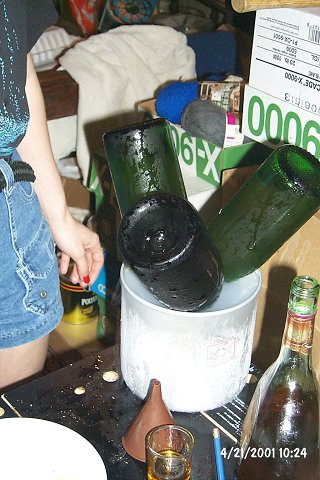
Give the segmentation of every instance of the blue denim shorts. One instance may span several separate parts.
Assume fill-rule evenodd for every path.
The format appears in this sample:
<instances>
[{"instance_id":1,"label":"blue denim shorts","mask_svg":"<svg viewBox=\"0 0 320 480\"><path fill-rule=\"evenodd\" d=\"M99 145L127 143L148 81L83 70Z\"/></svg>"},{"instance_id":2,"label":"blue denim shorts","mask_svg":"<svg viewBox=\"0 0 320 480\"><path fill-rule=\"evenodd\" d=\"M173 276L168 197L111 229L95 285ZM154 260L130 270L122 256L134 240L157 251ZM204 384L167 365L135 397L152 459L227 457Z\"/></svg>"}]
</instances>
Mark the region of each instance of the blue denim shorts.
<instances>
[{"instance_id":1,"label":"blue denim shorts","mask_svg":"<svg viewBox=\"0 0 320 480\"><path fill-rule=\"evenodd\" d=\"M0 169L6 180L6 187L0 193L0 348L16 346L41 338L53 330L61 320L63 309L60 291L58 267L54 243L46 220L41 211L37 196L31 182L14 182L12 171L5 159L0 158Z\"/></svg>"}]
</instances>

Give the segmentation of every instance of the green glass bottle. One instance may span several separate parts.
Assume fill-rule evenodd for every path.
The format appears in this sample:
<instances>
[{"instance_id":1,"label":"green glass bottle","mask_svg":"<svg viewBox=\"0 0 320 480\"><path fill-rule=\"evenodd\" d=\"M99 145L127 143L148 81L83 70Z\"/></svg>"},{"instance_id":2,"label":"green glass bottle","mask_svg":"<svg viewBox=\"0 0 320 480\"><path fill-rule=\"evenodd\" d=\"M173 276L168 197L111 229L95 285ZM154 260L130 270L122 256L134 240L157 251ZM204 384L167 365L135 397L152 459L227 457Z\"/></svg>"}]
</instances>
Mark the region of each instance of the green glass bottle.
<instances>
[{"instance_id":1,"label":"green glass bottle","mask_svg":"<svg viewBox=\"0 0 320 480\"><path fill-rule=\"evenodd\" d=\"M232 281L249 274L262 266L318 209L320 205L320 162L311 154L297 146L289 145L284 145L273 151L256 172L239 190L208 225L209 232L222 258L225 281Z\"/></svg>"},{"instance_id":2,"label":"green glass bottle","mask_svg":"<svg viewBox=\"0 0 320 480\"><path fill-rule=\"evenodd\" d=\"M109 347L115 345L119 339L118 340L119 324L119 313L117 308L111 304L110 296L108 295L106 299L98 295L98 299L99 311L98 320L96 330L96 336L97 340L105 346Z\"/></svg>"},{"instance_id":3,"label":"green glass bottle","mask_svg":"<svg viewBox=\"0 0 320 480\"><path fill-rule=\"evenodd\" d=\"M157 193L165 193L172 194L185 199L187 198L184 184L169 122L163 118L157 118L138 124L132 125L106 133L103 138L106 154L121 214L122 215L138 201L149 195Z\"/></svg>"},{"instance_id":4,"label":"green glass bottle","mask_svg":"<svg viewBox=\"0 0 320 480\"><path fill-rule=\"evenodd\" d=\"M320 479L319 444L320 440L319 423L319 396L317 379L311 365L311 357L314 323L320 286L317 280L308 276L298 276L292 281L288 305L287 317L279 356L261 378L257 386L244 421L240 442L242 456L238 476L239 480L300 480L304 478L315 480Z\"/></svg>"},{"instance_id":5,"label":"green glass bottle","mask_svg":"<svg viewBox=\"0 0 320 480\"><path fill-rule=\"evenodd\" d=\"M145 198L136 203L123 217L118 230L118 246L122 257L144 284L161 303L171 309L183 311L196 311L215 301L221 293L223 278L220 256L211 240L206 227L202 221L196 209L187 201L179 197L166 194L156 194Z\"/></svg>"}]
</instances>

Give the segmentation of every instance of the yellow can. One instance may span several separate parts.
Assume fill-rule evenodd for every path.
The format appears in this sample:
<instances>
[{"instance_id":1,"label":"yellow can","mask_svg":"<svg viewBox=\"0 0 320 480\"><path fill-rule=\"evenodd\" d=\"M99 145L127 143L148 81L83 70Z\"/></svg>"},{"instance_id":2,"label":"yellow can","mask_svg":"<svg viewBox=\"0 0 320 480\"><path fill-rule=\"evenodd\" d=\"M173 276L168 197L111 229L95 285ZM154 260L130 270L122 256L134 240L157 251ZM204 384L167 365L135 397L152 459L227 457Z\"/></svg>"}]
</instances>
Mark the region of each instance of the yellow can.
<instances>
[{"instance_id":1,"label":"yellow can","mask_svg":"<svg viewBox=\"0 0 320 480\"><path fill-rule=\"evenodd\" d=\"M74 285L64 276L60 278L60 287L64 309L64 313L62 319L64 321L73 324L84 324L92 321L98 317L98 298L97 294L89 290L84 289L78 284Z\"/></svg>"}]
</instances>

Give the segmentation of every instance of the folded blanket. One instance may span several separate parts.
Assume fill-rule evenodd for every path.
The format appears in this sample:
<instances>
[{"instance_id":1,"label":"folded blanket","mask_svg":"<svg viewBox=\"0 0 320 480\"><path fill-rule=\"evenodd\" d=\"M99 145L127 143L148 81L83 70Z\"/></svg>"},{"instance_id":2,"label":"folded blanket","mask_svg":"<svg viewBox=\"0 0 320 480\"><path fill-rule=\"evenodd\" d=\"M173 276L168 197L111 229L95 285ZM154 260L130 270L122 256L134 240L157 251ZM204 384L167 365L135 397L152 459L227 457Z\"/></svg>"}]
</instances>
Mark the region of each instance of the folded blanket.
<instances>
[{"instance_id":1,"label":"folded blanket","mask_svg":"<svg viewBox=\"0 0 320 480\"><path fill-rule=\"evenodd\" d=\"M118 27L107 32L92 36L69 49L60 59L61 65L73 78L79 84L79 95L77 137L77 156L83 179L83 184L87 184L90 161L93 152L102 148L102 136L106 131L133 123L138 120L136 106L138 102L154 97L158 88L168 82L176 80L191 80L196 77L195 66L195 54L192 48L187 45L187 39L185 35L169 27L156 25L129 25Z\"/></svg>"}]
</instances>

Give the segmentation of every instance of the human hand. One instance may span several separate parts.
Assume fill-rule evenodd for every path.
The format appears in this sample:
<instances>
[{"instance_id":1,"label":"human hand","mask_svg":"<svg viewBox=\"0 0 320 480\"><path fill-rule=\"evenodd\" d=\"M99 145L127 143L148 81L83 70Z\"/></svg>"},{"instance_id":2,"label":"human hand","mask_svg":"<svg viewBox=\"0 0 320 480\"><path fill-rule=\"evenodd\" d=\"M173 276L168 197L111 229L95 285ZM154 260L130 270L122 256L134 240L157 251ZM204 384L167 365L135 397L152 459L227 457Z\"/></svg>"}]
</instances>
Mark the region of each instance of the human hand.
<instances>
[{"instance_id":1,"label":"human hand","mask_svg":"<svg viewBox=\"0 0 320 480\"><path fill-rule=\"evenodd\" d=\"M59 267L60 274L66 275L70 264L70 259L74 260L74 265L70 275L71 282L75 284L79 283L83 288L93 284L99 274L104 262L103 252L98 235L94 232L76 220L70 215L59 227L51 228L55 242L61 253Z\"/></svg>"}]
</instances>

